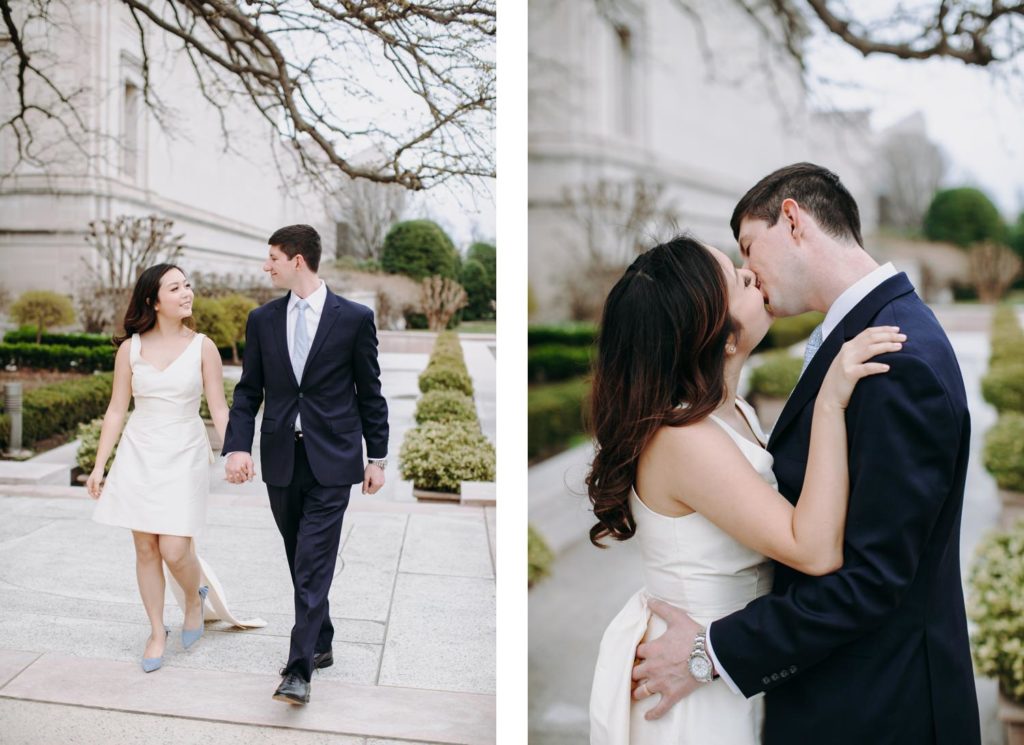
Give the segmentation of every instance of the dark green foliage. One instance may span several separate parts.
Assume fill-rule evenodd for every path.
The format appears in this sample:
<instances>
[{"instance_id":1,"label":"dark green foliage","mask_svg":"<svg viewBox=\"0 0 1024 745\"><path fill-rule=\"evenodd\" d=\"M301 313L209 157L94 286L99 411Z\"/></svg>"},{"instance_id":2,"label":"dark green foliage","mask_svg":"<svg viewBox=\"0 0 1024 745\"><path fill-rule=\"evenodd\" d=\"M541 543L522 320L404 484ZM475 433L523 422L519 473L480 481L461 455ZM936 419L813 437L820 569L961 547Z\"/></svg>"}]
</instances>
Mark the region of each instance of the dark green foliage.
<instances>
[{"instance_id":1,"label":"dark green foliage","mask_svg":"<svg viewBox=\"0 0 1024 745\"><path fill-rule=\"evenodd\" d=\"M0 365L12 364L21 367L26 367L44 370L72 371L87 372L113 370L116 349L108 342L108 346L100 347L95 346L73 347L60 344L40 345L32 343L0 344Z\"/></svg>"},{"instance_id":2,"label":"dark green foliage","mask_svg":"<svg viewBox=\"0 0 1024 745\"><path fill-rule=\"evenodd\" d=\"M764 351L772 349L784 349L809 337L814 328L824 320L824 314L817 312L810 312L801 315L777 318L772 324L765 338L757 347L757 351Z\"/></svg>"},{"instance_id":3,"label":"dark green foliage","mask_svg":"<svg viewBox=\"0 0 1024 745\"><path fill-rule=\"evenodd\" d=\"M528 393L528 457L532 460L550 456L566 448L572 439L583 433L583 406L590 389L590 382L581 378L556 384L531 387Z\"/></svg>"},{"instance_id":4,"label":"dark green foliage","mask_svg":"<svg viewBox=\"0 0 1024 745\"><path fill-rule=\"evenodd\" d=\"M592 361L592 347L574 347L549 344L547 345L530 348L528 352L528 378L531 383L553 382L581 376L589 372Z\"/></svg>"},{"instance_id":5,"label":"dark green foliage","mask_svg":"<svg viewBox=\"0 0 1024 745\"><path fill-rule=\"evenodd\" d=\"M994 427L987 432L983 454L985 468L992 474L1000 488L1012 491L1024 492L1024 415L1010 412L1001 416Z\"/></svg>"},{"instance_id":6,"label":"dark green foliage","mask_svg":"<svg viewBox=\"0 0 1024 745\"><path fill-rule=\"evenodd\" d=\"M1024 361L1015 361L998 365L991 368L981 381L981 386L983 398L1001 413L1008 411L1024 413Z\"/></svg>"},{"instance_id":7,"label":"dark green foliage","mask_svg":"<svg viewBox=\"0 0 1024 745\"><path fill-rule=\"evenodd\" d=\"M72 333L44 333L42 337L40 343L44 345L62 345L74 347L101 347L112 348L112 341L110 335L100 334ZM29 326L23 326L16 330L8 331L4 336L3 341L8 344L35 343L37 334L35 327Z\"/></svg>"},{"instance_id":8,"label":"dark green foliage","mask_svg":"<svg viewBox=\"0 0 1024 745\"><path fill-rule=\"evenodd\" d=\"M528 346L531 348L544 345L555 344L566 346L587 347L595 345L597 334L597 326L589 323L575 323L573 324L547 325L529 325L528 330Z\"/></svg>"},{"instance_id":9,"label":"dark green foliage","mask_svg":"<svg viewBox=\"0 0 1024 745\"><path fill-rule=\"evenodd\" d=\"M471 259L465 262L462 267L460 281L467 294L468 303L463 310L463 319L468 320L475 320L493 317L492 305L493 295L493 289L485 268L479 261Z\"/></svg>"},{"instance_id":10,"label":"dark green foliage","mask_svg":"<svg viewBox=\"0 0 1024 745\"><path fill-rule=\"evenodd\" d=\"M962 248L977 242L989 240L1003 243L1006 237L1006 229L999 211L985 194L974 188L964 187L955 189L941 190L936 193L924 217L924 231L927 239L952 243Z\"/></svg>"},{"instance_id":11,"label":"dark green foliage","mask_svg":"<svg viewBox=\"0 0 1024 745\"><path fill-rule=\"evenodd\" d=\"M392 227L385 238L381 260L382 267L385 272L395 274L403 274L417 280L436 275L458 280L460 262L458 253L449 237L436 223L428 220L413 220L398 223Z\"/></svg>"},{"instance_id":12,"label":"dark green foliage","mask_svg":"<svg viewBox=\"0 0 1024 745\"><path fill-rule=\"evenodd\" d=\"M24 441L29 444L58 434L74 431L79 424L103 416L110 400L113 376L110 372L52 384L31 390L23 395L23 431ZM10 423L8 414L0 414L0 447L7 448L10 431Z\"/></svg>"},{"instance_id":13,"label":"dark green foliage","mask_svg":"<svg viewBox=\"0 0 1024 745\"><path fill-rule=\"evenodd\" d=\"M787 398L798 381L802 365L802 359L789 355L784 351L770 353L765 355L765 361L751 371L750 380L750 394L775 398Z\"/></svg>"}]
</instances>

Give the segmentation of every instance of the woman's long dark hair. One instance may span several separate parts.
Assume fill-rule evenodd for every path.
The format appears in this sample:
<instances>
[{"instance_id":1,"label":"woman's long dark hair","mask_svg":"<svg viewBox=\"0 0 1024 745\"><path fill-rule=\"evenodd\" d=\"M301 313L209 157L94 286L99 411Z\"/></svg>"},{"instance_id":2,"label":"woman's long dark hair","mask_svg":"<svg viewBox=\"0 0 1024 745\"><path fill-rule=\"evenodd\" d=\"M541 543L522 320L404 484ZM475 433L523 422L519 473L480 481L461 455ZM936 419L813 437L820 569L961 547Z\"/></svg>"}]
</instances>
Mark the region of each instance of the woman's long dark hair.
<instances>
[{"instance_id":1,"label":"woman's long dark hair","mask_svg":"<svg viewBox=\"0 0 1024 745\"><path fill-rule=\"evenodd\" d=\"M722 267L706 247L696 240L685 235L658 246L639 256L611 290L604 307L593 377L589 423L598 449L585 483L597 522L590 530L590 541L601 548L601 538L625 540L634 535L636 527L627 497L635 480L638 458L656 431L663 426L681 426L704 419L724 401L726 394L724 378L725 348L729 334L738 331L729 313L728 294Z\"/></svg>"},{"instance_id":2,"label":"woman's long dark hair","mask_svg":"<svg viewBox=\"0 0 1024 745\"><path fill-rule=\"evenodd\" d=\"M134 287L123 322L124 335L113 338L114 346L119 346L137 332L141 334L153 328L156 323L156 312L155 307L158 297L161 280L166 273L176 269L185 275L184 271L175 264L161 263L148 268L141 273ZM192 329L193 323L191 317L184 320L186 326Z\"/></svg>"}]
</instances>

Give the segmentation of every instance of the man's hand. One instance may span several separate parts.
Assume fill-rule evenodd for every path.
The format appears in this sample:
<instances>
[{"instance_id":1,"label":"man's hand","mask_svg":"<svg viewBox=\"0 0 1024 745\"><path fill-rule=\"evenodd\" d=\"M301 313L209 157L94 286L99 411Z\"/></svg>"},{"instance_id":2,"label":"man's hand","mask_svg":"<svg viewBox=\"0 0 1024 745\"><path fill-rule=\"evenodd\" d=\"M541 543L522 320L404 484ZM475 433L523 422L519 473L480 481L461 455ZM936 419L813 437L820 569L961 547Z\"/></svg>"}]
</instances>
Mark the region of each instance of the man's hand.
<instances>
[{"instance_id":1,"label":"man's hand","mask_svg":"<svg viewBox=\"0 0 1024 745\"><path fill-rule=\"evenodd\" d=\"M638 646L636 652L638 663L634 665L632 676L634 682L633 695L638 701L657 693L661 696L659 703L645 714L645 719L652 720L660 718L673 706L701 685L689 672L688 661L695 638L702 628L681 609L652 598L648 604L653 613L666 621L668 627L664 633L656 639Z\"/></svg>"},{"instance_id":2,"label":"man's hand","mask_svg":"<svg viewBox=\"0 0 1024 745\"><path fill-rule=\"evenodd\" d=\"M234 484L240 484L253 479L255 475L255 470L253 461L250 453L244 452L233 452L227 458L225 465L225 475L228 482Z\"/></svg>"},{"instance_id":3,"label":"man's hand","mask_svg":"<svg viewBox=\"0 0 1024 745\"><path fill-rule=\"evenodd\" d=\"M376 465L372 464L368 464L365 469L364 474L364 480L362 486L362 493L372 495L381 489L385 482L385 474L383 469Z\"/></svg>"}]
</instances>

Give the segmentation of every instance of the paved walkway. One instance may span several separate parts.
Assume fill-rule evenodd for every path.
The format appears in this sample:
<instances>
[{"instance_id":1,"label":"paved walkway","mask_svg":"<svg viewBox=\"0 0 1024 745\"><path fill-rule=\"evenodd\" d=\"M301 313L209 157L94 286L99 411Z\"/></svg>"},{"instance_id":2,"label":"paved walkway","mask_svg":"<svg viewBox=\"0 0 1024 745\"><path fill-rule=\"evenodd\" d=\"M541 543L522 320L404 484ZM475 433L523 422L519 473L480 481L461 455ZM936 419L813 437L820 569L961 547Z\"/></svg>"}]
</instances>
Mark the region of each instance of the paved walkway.
<instances>
[{"instance_id":1,"label":"paved walkway","mask_svg":"<svg viewBox=\"0 0 1024 745\"><path fill-rule=\"evenodd\" d=\"M582 481L590 455L589 446L582 446L530 469L530 522L548 538L559 553L552 574L529 592L529 728L531 745L564 745L588 743L588 706L591 678L600 639L606 625L642 583L641 564L637 546L631 540L600 551L590 545L585 535L593 521L588 511ZM961 559L965 576L977 543L997 522L1000 506L994 483L981 464L982 438L995 421L995 411L981 399L979 382L987 367L990 310L982 306L936 308L937 315L949 333L963 371L972 417L972 446L961 535ZM996 686L993 680L978 678L977 682L985 745L1003 745L1002 725L996 720Z\"/></svg>"},{"instance_id":2,"label":"paved walkway","mask_svg":"<svg viewBox=\"0 0 1024 745\"><path fill-rule=\"evenodd\" d=\"M223 583L232 610L242 618L263 617L266 628L242 632L211 621L203 640L187 653L180 644L181 613L169 595L165 617L172 630L162 670L146 676L138 664L148 628L136 587L131 534L91 522L92 503L78 487L0 485L0 743L175 743L186 742L381 745L388 743L486 743L495 741L495 509L417 503L396 470L403 435L412 425L417 380L427 354L381 354L383 389L390 402L391 449L386 488L372 497L354 493L346 516L337 574L331 591L335 665L315 674L310 705L298 709L270 700L287 654L292 617L292 590L281 543L260 481L236 488L223 481L221 462L212 467L208 529L198 546ZM494 340L467 340L464 344L485 431L494 438Z\"/></svg>"}]
</instances>

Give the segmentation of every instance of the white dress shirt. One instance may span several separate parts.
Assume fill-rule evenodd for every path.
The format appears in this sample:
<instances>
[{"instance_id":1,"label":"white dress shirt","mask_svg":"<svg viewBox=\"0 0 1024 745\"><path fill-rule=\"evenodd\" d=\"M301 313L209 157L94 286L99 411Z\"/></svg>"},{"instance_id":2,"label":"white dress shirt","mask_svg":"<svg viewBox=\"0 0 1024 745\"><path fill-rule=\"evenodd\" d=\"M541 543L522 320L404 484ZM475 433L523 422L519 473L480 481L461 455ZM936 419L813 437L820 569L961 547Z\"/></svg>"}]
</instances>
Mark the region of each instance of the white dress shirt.
<instances>
[{"instance_id":1,"label":"white dress shirt","mask_svg":"<svg viewBox=\"0 0 1024 745\"><path fill-rule=\"evenodd\" d=\"M829 335L846 315L871 292L888 279L898 274L895 268L891 262L878 267L845 290L831 305L822 323L822 340L827 339ZM706 649L713 662L716 671L734 693L743 694L724 669L714 652L711 631L713 623L709 623L706 632Z\"/></svg>"},{"instance_id":2,"label":"white dress shirt","mask_svg":"<svg viewBox=\"0 0 1024 745\"><path fill-rule=\"evenodd\" d=\"M322 279L318 288L306 298L302 298L309 304L305 311L305 318L308 337L310 344L310 351L318 328L326 299L326 286ZM286 325L287 345L290 359L294 353L295 324L299 314L298 303L300 299L293 291L290 295L287 308ZM294 426L295 431L301 431L300 415L297 415ZM297 381L301 384L301 380Z\"/></svg>"}]
</instances>

